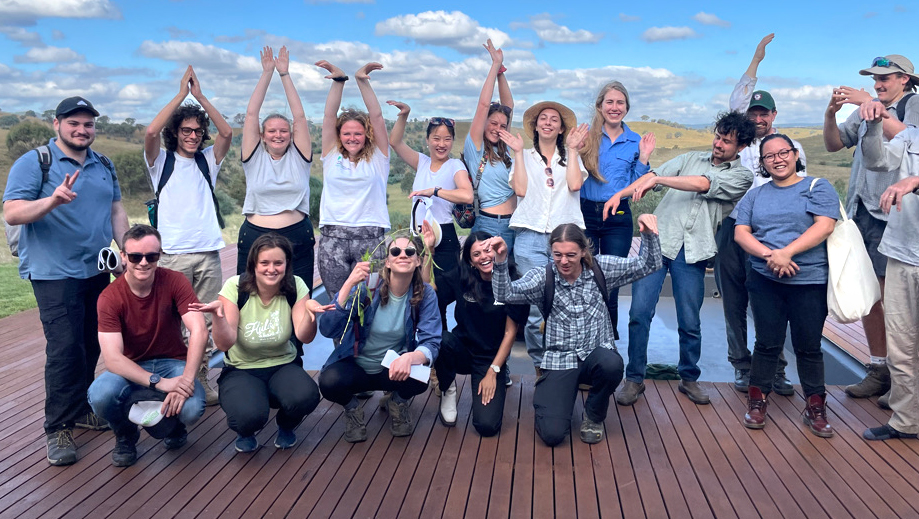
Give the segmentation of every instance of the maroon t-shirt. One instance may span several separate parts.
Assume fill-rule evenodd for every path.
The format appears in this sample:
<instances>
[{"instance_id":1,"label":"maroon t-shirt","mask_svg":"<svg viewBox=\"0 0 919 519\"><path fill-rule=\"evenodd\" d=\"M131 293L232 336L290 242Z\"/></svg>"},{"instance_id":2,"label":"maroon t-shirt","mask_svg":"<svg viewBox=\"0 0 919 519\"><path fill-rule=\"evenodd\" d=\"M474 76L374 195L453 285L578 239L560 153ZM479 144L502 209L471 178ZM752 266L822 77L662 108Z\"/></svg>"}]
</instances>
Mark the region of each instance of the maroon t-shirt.
<instances>
[{"instance_id":1,"label":"maroon t-shirt","mask_svg":"<svg viewBox=\"0 0 919 519\"><path fill-rule=\"evenodd\" d=\"M181 330L181 316L188 312L188 304L199 302L191 285L182 273L163 268L157 268L151 293L146 297L138 297L131 290L124 276L119 277L104 290L98 300L98 331L104 333L122 333L125 356L135 362L158 358L186 359L187 353Z\"/></svg>"}]
</instances>

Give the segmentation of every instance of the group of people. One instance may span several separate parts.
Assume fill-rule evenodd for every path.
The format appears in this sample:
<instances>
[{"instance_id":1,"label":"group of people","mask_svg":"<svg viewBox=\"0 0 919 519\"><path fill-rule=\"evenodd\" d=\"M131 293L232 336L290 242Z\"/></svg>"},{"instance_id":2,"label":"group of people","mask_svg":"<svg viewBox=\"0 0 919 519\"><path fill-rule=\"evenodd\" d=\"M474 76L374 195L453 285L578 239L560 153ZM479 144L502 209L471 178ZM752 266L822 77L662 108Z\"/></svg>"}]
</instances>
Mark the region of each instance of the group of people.
<instances>
[{"instance_id":1,"label":"group of people","mask_svg":"<svg viewBox=\"0 0 919 519\"><path fill-rule=\"evenodd\" d=\"M150 203L151 223L128 226L116 173L108 159L92 150L96 109L83 97L67 98L57 106L48 168L30 152L15 161L4 194L4 218L21 229L20 274L32 282L47 342L45 422L49 463L64 466L77 460L73 427L114 430L113 464L135 464L139 427L128 416L140 390L148 389L161 401L160 414L175 424L160 432L167 448L180 448L207 405L220 402L241 453L258 449L257 435L276 407L276 448L296 445L296 427L324 398L343 406L346 442L366 440L363 395L382 390L394 437L413 433L410 400L428 387L421 365L435 368L441 397L439 419L446 427L457 424L457 374L472 375L472 424L483 437L500 432L508 377L506 362L520 326L536 370L534 402L537 433L548 446L562 442L569 433L578 387L588 390L579 437L586 443L601 442L611 397L628 407L643 394L650 329L665 277L670 273L679 332L679 390L697 405L710 403L700 379L701 322L706 265L713 257L724 304L729 360L736 368L735 388L748 393L747 428L763 428L769 395L795 393L785 374L784 333L789 326L806 405L803 422L818 437L834 435L827 418L820 330L827 315L827 239L840 215L840 199L827 180L807 178L802 146L773 128L777 105L769 92L753 89L771 34L762 40L731 98L731 110L717 116L711 151L689 152L652 168L655 135L640 136L623 121L631 106L626 86L611 80L597 94L591 124L578 124L574 112L556 101L537 102L523 113L523 127L534 146L509 131L514 106L502 50L485 43L491 62L459 160L449 157L456 136L453 118L432 117L426 130L427 155L408 146L403 139L410 106L390 100L400 112L389 133L369 78L379 63L368 63L353 74L367 110L340 109L344 86L351 78L329 61L317 61L331 83L323 117L321 147L323 172L318 257L309 212L312 149L307 119L290 73L288 49L261 49L262 72L246 110L240 155L247 183L236 275L221 283L222 220L213 187L232 141L232 129L204 95L191 65L181 79L179 91L146 128L144 156L156 198ZM914 438L919 430L916 395L919 247L909 234L919 220L919 163L911 150L919 146L919 113L911 96L919 77L904 56L877 58L861 74L874 76L878 98L844 86L834 91L823 132L828 150L856 146L846 210L860 227L887 297L864 321L873 359L865 380L846 389L855 398L890 392L891 421L864 433L867 439ZM411 197L429 204L428 221L412 231L391 233L386 198L390 147L416 171ZM332 339L335 348L315 381L303 370L301 356L317 332ZM638 256L628 257L634 230L630 203L663 186L669 188L654 213L637 217L641 243ZM632 283L627 366L618 352L618 287ZM260 108L276 71L284 88L292 117L274 114L260 121ZM124 269L114 282L97 266L96 255L115 239ZM475 203L475 223L462 245L453 224L453 205ZM217 390L208 386L208 360L213 349L226 352ZM324 305L311 298L314 262L332 302ZM746 343L747 305L752 309L756 340L751 354ZM835 114L845 102L860 108L837 127ZM446 331L444 315L453 303L457 327ZM100 351L107 371L93 378Z\"/></svg>"}]
</instances>

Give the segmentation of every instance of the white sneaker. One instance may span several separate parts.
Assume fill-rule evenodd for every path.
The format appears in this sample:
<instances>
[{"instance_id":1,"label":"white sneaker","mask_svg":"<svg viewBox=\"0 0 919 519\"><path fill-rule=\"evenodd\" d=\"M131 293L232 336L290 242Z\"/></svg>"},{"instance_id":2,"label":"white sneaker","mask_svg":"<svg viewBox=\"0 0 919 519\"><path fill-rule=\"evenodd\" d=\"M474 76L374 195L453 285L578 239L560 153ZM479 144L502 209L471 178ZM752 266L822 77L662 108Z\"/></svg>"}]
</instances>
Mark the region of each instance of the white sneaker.
<instances>
[{"instance_id":1,"label":"white sneaker","mask_svg":"<svg viewBox=\"0 0 919 519\"><path fill-rule=\"evenodd\" d=\"M444 426L452 427L456 425L457 417L457 390L455 380L448 389L442 392L439 417Z\"/></svg>"}]
</instances>

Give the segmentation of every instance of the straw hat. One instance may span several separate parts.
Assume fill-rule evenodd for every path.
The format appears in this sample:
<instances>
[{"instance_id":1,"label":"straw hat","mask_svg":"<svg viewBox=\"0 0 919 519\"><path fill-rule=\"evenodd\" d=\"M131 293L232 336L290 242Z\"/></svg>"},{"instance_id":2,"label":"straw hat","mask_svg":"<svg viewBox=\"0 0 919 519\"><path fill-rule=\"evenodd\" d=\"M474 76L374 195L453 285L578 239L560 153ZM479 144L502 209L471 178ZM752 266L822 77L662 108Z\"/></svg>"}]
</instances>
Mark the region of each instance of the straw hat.
<instances>
[{"instance_id":1,"label":"straw hat","mask_svg":"<svg viewBox=\"0 0 919 519\"><path fill-rule=\"evenodd\" d=\"M559 103L551 101L542 101L532 106L525 111L523 118L523 125L524 131L530 133L530 137L535 141L537 137L533 131L534 126L533 124L543 110L550 108L556 110L561 116L565 129L562 135L564 139L569 131L577 126L577 120L573 111L565 106Z\"/></svg>"}]
</instances>

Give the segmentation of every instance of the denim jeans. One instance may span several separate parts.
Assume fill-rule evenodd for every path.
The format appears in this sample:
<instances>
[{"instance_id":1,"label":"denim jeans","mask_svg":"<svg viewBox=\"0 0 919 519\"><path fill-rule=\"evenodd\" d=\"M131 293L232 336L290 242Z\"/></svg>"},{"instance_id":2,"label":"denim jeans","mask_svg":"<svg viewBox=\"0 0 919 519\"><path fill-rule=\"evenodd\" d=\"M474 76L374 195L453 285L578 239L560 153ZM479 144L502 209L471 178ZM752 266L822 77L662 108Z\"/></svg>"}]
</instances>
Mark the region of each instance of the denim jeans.
<instances>
[{"instance_id":1,"label":"denim jeans","mask_svg":"<svg viewBox=\"0 0 919 519\"><path fill-rule=\"evenodd\" d=\"M631 247L633 230L632 214L627 200L622 202L618 208L625 214L619 215L611 215L604 222L602 213L605 202L595 202L581 198L581 209L585 224L585 234L591 242L593 255L600 254L627 257ZM607 305L614 332L614 339L619 339L618 328L618 302L619 286L611 289Z\"/></svg>"},{"instance_id":2,"label":"denim jeans","mask_svg":"<svg viewBox=\"0 0 919 519\"><path fill-rule=\"evenodd\" d=\"M480 213L477 215L475 223L471 230L473 232L482 231L494 236L501 236L507 245L509 258L513 252L515 240L515 231L509 228L510 218L508 217L498 219Z\"/></svg>"},{"instance_id":3,"label":"denim jeans","mask_svg":"<svg viewBox=\"0 0 919 519\"><path fill-rule=\"evenodd\" d=\"M821 347L822 331L827 315L827 284L812 284L792 285L771 280L751 269L747 282L756 333L750 379L750 385L759 388L765 395L771 391L779 353L785 346L786 328L790 327L792 344L796 356L799 379L806 397L827 392L824 385L824 365Z\"/></svg>"},{"instance_id":4,"label":"denim jeans","mask_svg":"<svg viewBox=\"0 0 919 519\"><path fill-rule=\"evenodd\" d=\"M46 357L44 377L45 387L45 417L44 428L47 435L63 428L73 428L76 419L90 412L90 407L86 399L86 393L94 378L95 369L100 353L97 328L97 313L96 308L98 297L109 283L110 274L101 274L87 279L31 280L46 341Z\"/></svg>"},{"instance_id":5,"label":"denim jeans","mask_svg":"<svg viewBox=\"0 0 919 519\"><path fill-rule=\"evenodd\" d=\"M626 370L626 379L639 384L644 380L647 362L647 351L651 324L667 272L670 272L677 317L679 340L679 358L678 369L681 379L689 381L697 381L701 372L697 365L701 352L701 326L700 313L704 297L704 282L706 261L689 264L685 262L685 251L681 248L676 258L672 260L664 257L662 269L632 283L632 302L629 314L629 341L628 354L629 360Z\"/></svg>"},{"instance_id":6,"label":"denim jeans","mask_svg":"<svg viewBox=\"0 0 919 519\"><path fill-rule=\"evenodd\" d=\"M534 268L544 268L547 263L551 261L548 246L549 234L526 229L517 229L515 243L515 254L518 270L521 275ZM543 337L539 330L543 318L540 310L536 305L531 305L524 331L524 335L527 351L536 366L541 366L543 354Z\"/></svg>"},{"instance_id":7,"label":"denim jeans","mask_svg":"<svg viewBox=\"0 0 919 519\"><path fill-rule=\"evenodd\" d=\"M717 235L718 252L714 267L715 279L722 297L722 302L728 351L728 359L735 369L747 370L751 369L752 359L747 340L747 310L749 298L745 284L751 267L747 254L734 239L735 219L726 216ZM783 351L779 356L776 374L784 377L787 363Z\"/></svg>"},{"instance_id":8,"label":"denim jeans","mask_svg":"<svg viewBox=\"0 0 919 519\"><path fill-rule=\"evenodd\" d=\"M124 435L126 431L136 427L128 418L124 408L124 404L134 389L144 387L106 370L93 382L88 391L88 400L94 412L109 422L116 435ZM203 414L205 410L205 398L204 389L196 379L194 395L186 400L178 416L179 420L186 426L194 424ZM137 362L138 366L149 372L157 374L164 378L172 378L182 375L185 368L185 361L176 359L154 359Z\"/></svg>"}]
</instances>

